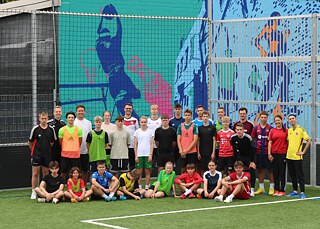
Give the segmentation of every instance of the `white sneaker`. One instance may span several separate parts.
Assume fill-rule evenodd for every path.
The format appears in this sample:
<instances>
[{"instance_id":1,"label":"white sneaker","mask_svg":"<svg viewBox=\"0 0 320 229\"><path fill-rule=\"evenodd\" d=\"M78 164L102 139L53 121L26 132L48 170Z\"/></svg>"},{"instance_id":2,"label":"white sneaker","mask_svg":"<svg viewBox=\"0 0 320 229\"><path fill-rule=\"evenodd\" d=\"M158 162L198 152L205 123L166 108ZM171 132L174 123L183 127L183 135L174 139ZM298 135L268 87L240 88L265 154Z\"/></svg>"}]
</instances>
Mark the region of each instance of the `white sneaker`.
<instances>
[{"instance_id":1,"label":"white sneaker","mask_svg":"<svg viewBox=\"0 0 320 229\"><path fill-rule=\"evenodd\" d=\"M251 191L250 196L253 197L255 196L254 192Z\"/></svg>"},{"instance_id":2,"label":"white sneaker","mask_svg":"<svg viewBox=\"0 0 320 229\"><path fill-rule=\"evenodd\" d=\"M59 199L55 198L53 198L52 201L52 203L57 204L59 201Z\"/></svg>"},{"instance_id":3,"label":"white sneaker","mask_svg":"<svg viewBox=\"0 0 320 229\"><path fill-rule=\"evenodd\" d=\"M32 191L31 198L33 200L37 199L37 195L35 191Z\"/></svg>"},{"instance_id":4,"label":"white sneaker","mask_svg":"<svg viewBox=\"0 0 320 229\"><path fill-rule=\"evenodd\" d=\"M217 196L213 199L217 202L222 202L223 201L223 197L221 196Z\"/></svg>"},{"instance_id":5,"label":"white sneaker","mask_svg":"<svg viewBox=\"0 0 320 229\"><path fill-rule=\"evenodd\" d=\"M44 198L38 198L37 201L38 203L42 203L46 202L46 199Z\"/></svg>"},{"instance_id":6,"label":"white sneaker","mask_svg":"<svg viewBox=\"0 0 320 229\"><path fill-rule=\"evenodd\" d=\"M226 203L231 203L232 202L232 198L229 196L223 201Z\"/></svg>"}]
</instances>

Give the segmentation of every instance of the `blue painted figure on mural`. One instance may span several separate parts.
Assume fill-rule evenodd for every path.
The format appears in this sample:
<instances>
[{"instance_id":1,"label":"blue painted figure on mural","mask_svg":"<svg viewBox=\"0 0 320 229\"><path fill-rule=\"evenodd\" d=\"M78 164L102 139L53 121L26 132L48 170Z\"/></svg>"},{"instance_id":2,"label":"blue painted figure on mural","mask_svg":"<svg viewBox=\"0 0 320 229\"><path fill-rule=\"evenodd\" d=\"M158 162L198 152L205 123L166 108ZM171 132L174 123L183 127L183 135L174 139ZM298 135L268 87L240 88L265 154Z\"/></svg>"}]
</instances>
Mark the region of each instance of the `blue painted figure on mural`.
<instances>
[{"instance_id":1,"label":"blue painted figure on mural","mask_svg":"<svg viewBox=\"0 0 320 229\"><path fill-rule=\"evenodd\" d=\"M121 21L119 17L107 16L102 16L97 31L98 36L99 36L96 42L96 51L106 77L109 82L109 88L111 96L115 102L113 110L117 109L118 114L124 115L124 107L126 103L133 103L133 99L137 99L141 97L140 91L134 84L131 79L127 74L124 69L125 62L121 51L122 29ZM106 5L103 9L102 14L114 15L118 14L114 6L112 4ZM134 110L132 116L138 118L138 116Z\"/></svg>"},{"instance_id":2,"label":"blue painted figure on mural","mask_svg":"<svg viewBox=\"0 0 320 229\"><path fill-rule=\"evenodd\" d=\"M291 30L287 29L283 32L278 30L278 26L280 25L280 19L276 19L272 20L269 20L262 30L258 35L254 42L255 46L259 49L261 57L273 57L285 55L287 52L287 46L288 38L290 35L290 31ZM283 62L266 62L265 68L268 73L266 82L264 83L263 94L263 101L269 101L272 97L276 96L277 101L282 102L289 102L288 93L290 83L292 76L291 72L287 65ZM271 17L276 17L280 16L280 13L276 12L271 13ZM262 47L261 42L263 40L267 41L268 47ZM265 110L265 105L262 105L261 110Z\"/></svg>"}]
</instances>

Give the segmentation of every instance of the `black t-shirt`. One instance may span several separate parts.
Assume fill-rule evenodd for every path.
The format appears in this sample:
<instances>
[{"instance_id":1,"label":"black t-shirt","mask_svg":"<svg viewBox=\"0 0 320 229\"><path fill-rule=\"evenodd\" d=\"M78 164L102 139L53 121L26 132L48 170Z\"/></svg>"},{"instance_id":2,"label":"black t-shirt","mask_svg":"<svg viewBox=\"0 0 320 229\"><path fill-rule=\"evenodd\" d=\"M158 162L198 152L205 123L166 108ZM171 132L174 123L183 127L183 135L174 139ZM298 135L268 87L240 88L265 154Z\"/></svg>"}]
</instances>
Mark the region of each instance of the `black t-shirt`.
<instances>
[{"instance_id":1,"label":"black t-shirt","mask_svg":"<svg viewBox=\"0 0 320 229\"><path fill-rule=\"evenodd\" d=\"M64 180L59 174L57 177L53 177L50 173L49 175L46 175L43 179L43 180L46 184L46 191L49 193L56 192L54 191L58 190L61 184L64 184Z\"/></svg>"},{"instance_id":2,"label":"black t-shirt","mask_svg":"<svg viewBox=\"0 0 320 229\"><path fill-rule=\"evenodd\" d=\"M173 147L173 142L176 142L177 137L176 132L176 131L174 128L170 127L168 129L164 129L161 127L160 127L156 129L154 139L159 142L158 153L159 154L166 155L171 154L172 156L174 148Z\"/></svg>"},{"instance_id":3,"label":"black t-shirt","mask_svg":"<svg viewBox=\"0 0 320 229\"><path fill-rule=\"evenodd\" d=\"M54 145L52 147L52 152L56 152L59 153L61 152L61 148L58 136L59 129L66 125L66 124L63 120L51 119L47 122L49 126L53 127L57 138L54 142Z\"/></svg>"},{"instance_id":4,"label":"black t-shirt","mask_svg":"<svg viewBox=\"0 0 320 229\"><path fill-rule=\"evenodd\" d=\"M255 154L256 156L255 150L254 143L251 136L247 134L243 134L245 135L241 138L239 138L237 134L235 134L231 136L231 144L233 148L234 153L236 160L240 160L244 162L245 164L251 162L255 162Z\"/></svg>"},{"instance_id":5,"label":"black t-shirt","mask_svg":"<svg viewBox=\"0 0 320 229\"><path fill-rule=\"evenodd\" d=\"M198 127L199 134L198 135L200 139L199 144L200 154L203 156L209 156L212 154L213 150L213 137L215 137L216 133L216 129L214 126L210 125L206 126L202 125L203 126Z\"/></svg>"},{"instance_id":6,"label":"black t-shirt","mask_svg":"<svg viewBox=\"0 0 320 229\"><path fill-rule=\"evenodd\" d=\"M32 129L28 140L34 144L31 150L32 150L33 154L37 155L42 157L51 156L51 147L50 143L52 143L56 140L56 136L53 128L49 126L45 129L41 128L39 124Z\"/></svg>"}]
</instances>

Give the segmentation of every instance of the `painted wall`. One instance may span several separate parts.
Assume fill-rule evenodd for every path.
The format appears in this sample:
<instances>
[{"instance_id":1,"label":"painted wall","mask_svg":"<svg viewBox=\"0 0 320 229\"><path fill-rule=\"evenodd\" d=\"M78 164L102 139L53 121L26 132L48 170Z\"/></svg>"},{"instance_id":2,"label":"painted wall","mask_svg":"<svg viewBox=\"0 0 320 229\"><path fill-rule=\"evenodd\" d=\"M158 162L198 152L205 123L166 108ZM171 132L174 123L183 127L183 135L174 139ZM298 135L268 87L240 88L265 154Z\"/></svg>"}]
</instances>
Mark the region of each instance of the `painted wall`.
<instances>
[{"instance_id":1,"label":"painted wall","mask_svg":"<svg viewBox=\"0 0 320 229\"><path fill-rule=\"evenodd\" d=\"M88 118L92 120L95 115L101 115L104 110L111 110L114 119L116 115L123 114L124 103L130 102L134 104L134 116L148 115L150 105L155 103L159 105L159 113L172 115L172 105L174 101L174 85L176 70L176 61L185 40L189 38L190 31L195 35L199 32L193 28L195 20L169 20L126 18L91 16L81 16L59 15L59 77L60 99L65 111L74 110L76 105L80 103L86 105ZM191 0L165 1L150 3L150 1L91 1L89 5L87 1L72 0L63 1L59 11L131 15L148 15L197 17L204 2ZM193 71L188 77L193 77Z\"/></svg>"},{"instance_id":2,"label":"painted wall","mask_svg":"<svg viewBox=\"0 0 320 229\"><path fill-rule=\"evenodd\" d=\"M286 116L290 113L296 113L309 131L311 128L311 123L305 120L310 120L312 111L309 106L304 107L303 104L310 103L312 94L311 63L292 62L288 63L261 63L257 66L255 63L243 64L218 64L213 71L213 82L223 82L219 78L228 76L232 76L231 81L224 84L220 84L213 88L218 90L212 92L216 99L225 99L246 100L253 99L259 101L275 102L277 101L290 103L291 102L300 103L302 106L290 106L258 105L250 107L249 111L252 122L257 118L256 114L265 109L271 113L279 113ZM273 20L261 22L240 23L233 27L227 24L215 27L213 38L219 40L224 49L220 50L218 46L214 47L214 54L218 57L243 57L308 56L312 56L312 19L293 20L290 19L286 20L278 20L275 24ZM254 0L250 1L242 0L232 1L228 0L224 1L213 1L213 11L214 19L219 20L268 17L279 16L307 15L320 12L320 1L292 0L280 0L272 1ZM232 104L226 107L232 117L237 117L237 108L236 104ZM223 68L229 69L229 72L224 71L224 75L221 73Z\"/></svg>"}]
</instances>

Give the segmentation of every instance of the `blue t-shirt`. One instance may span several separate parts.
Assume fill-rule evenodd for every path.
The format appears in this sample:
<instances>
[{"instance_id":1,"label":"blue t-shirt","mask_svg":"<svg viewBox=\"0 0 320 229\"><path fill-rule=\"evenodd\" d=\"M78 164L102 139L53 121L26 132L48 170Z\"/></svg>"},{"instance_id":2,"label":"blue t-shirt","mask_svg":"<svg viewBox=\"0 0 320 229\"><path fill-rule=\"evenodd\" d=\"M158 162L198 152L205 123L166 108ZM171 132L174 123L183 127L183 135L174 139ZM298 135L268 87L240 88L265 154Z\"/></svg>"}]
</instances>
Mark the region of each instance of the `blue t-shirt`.
<instances>
[{"instance_id":1,"label":"blue t-shirt","mask_svg":"<svg viewBox=\"0 0 320 229\"><path fill-rule=\"evenodd\" d=\"M109 188L108 182L112 179L113 175L107 171L106 170L102 176L101 176L97 173L99 172L94 172L92 176L92 178L95 178L98 183L102 186L107 189Z\"/></svg>"},{"instance_id":2,"label":"blue t-shirt","mask_svg":"<svg viewBox=\"0 0 320 229\"><path fill-rule=\"evenodd\" d=\"M174 128L176 131L178 127L181 123L185 122L185 119L182 117L178 119L174 117L170 119L169 122L169 126Z\"/></svg>"},{"instance_id":3,"label":"blue t-shirt","mask_svg":"<svg viewBox=\"0 0 320 229\"><path fill-rule=\"evenodd\" d=\"M198 118L195 119L191 122L193 123L199 127L202 126L204 121L202 120L198 120ZM209 125L213 125L213 122L210 118L208 121Z\"/></svg>"}]
</instances>

